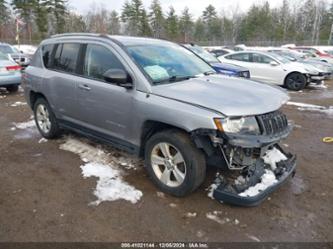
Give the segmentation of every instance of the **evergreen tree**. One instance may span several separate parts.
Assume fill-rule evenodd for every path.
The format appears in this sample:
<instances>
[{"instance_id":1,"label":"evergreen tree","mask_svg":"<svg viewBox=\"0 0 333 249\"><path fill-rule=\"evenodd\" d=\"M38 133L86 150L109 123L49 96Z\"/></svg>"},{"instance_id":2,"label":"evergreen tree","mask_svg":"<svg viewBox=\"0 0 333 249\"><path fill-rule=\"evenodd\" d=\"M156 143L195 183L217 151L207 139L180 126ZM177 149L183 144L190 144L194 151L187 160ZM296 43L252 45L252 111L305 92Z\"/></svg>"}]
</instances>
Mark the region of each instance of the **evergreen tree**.
<instances>
[{"instance_id":1,"label":"evergreen tree","mask_svg":"<svg viewBox=\"0 0 333 249\"><path fill-rule=\"evenodd\" d=\"M66 3L67 5L67 0L45 0L45 5L49 14L50 16L51 14L51 20L53 19L52 17L54 17L54 29L56 33L63 33L65 29L65 23L67 11Z\"/></svg>"},{"instance_id":2,"label":"evergreen tree","mask_svg":"<svg viewBox=\"0 0 333 249\"><path fill-rule=\"evenodd\" d=\"M4 34L4 27L7 23L9 19L9 12L6 1L4 0L0 0L0 38L2 38Z\"/></svg>"},{"instance_id":3,"label":"evergreen tree","mask_svg":"<svg viewBox=\"0 0 333 249\"><path fill-rule=\"evenodd\" d=\"M72 12L68 12L68 13L66 16L66 21L65 32L84 32L87 30L86 25L86 24L84 21L82 16L78 14Z\"/></svg>"},{"instance_id":4,"label":"evergreen tree","mask_svg":"<svg viewBox=\"0 0 333 249\"><path fill-rule=\"evenodd\" d=\"M120 32L120 18L117 11L113 10L114 11L111 11L109 19L109 26L108 30L109 34L114 35L119 34Z\"/></svg>"},{"instance_id":5,"label":"evergreen tree","mask_svg":"<svg viewBox=\"0 0 333 249\"><path fill-rule=\"evenodd\" d=\"M152 32L150 27L148 17L146 12L144 8L141 13L140 22L140 31L139 35L142 36L151 36Z\"/></svg>"},{"instance_id":6,"label":"evergreen tree","mask_svg":"<svg viewBox=\"0 0 333 249\"><path fill-rule=\"evenodd\" d=\"M200 42L202 41L206 41L207 39L207 37L205 35L205 25L202 19L200 18L199 17L195 23L194 32L194 38L195 40Z\"/></svg>"},{"instance_id":7,"label":"evergreen tree","mask_svg":"<svg viewBox=\"0 0 333 249\"><path fill-rule=\"evenodd\" d=\"M35 11L35 20L39 33L39 35L40 39L44 39L47 33L48 29L48 20L47 16L48 14L47 9L45 3L45 1L39 0L37 0L36 3L34 13Z\"/></svg>"},{"instance_id":8,"label":"evergreen tree","mask_svg":"<svg viewBox=\"0 0 333 249\"><path fill-rule=\"evenodd\" d=\"M193 23L192 16L189 12L189 8L187 7L185 7L185 8L182 12L179 22L180 31L183 39L183 42L188 43L190 40L191 36L193 32Z\"/></svg>"},{"instance_id":9,"label":"evergreen tree","mask_svg":"<svg viewBox=\"0 0 333 249\"><path fill-rule=\"evenodd\" d=\"M32 26L34 18L34 11L36 8L37 3L36 0L12 0L11 4L13 8L16 15L21 19L22 19L25 24L25 29L26 39L27 37L31 43L32 39Z\"/></svg>"},{"instance_id":10,"label":"evergreen tree","mask_svg":"<svg viewBox=\"0 0 333 249\"><path fill-rule=\"evenodd\" d=\"M221 24L216 11L215 7L212 5L208 5L204 11L203 12L202 18L205 24L206 28L206 35L209 40L216 40L220 38L221 36L221 27L220 29Z\"/></svg>"},{"instance_id":11,"label":"evergreen tree","mask_svg":"<svg viewBox=\"0 0 333 249\"><path fill-rule=\"evenodd\" d=\"M153 35L153 37L157 38L161 38L162 37L164 21L165 21L164 18L162 8L160 4L159 0L153 0L153 1L150 7L149 19L149 23L150 23Z\"/></svg>"},{"instance_id":12,"label":"evergreen tree","mask_svg":"<svg viewBox=\"0 0 333 249\"><path fill-rule=\"evenodd\" d=\"M122 21L127 25L126 29L128 34L131 35L145 35L149 34L149 27L148 18L145 10L141 0L133 0L130 2L126 1L123 6L122 14L121 17Z\"/></svg>"},{"instance_id":13,"label":"evergreen tree","mask_svg":"<svg viewBox=\"0 0 333 249\"><path fill-rule=\"evenodd\" d=\"M166 18L165 25L166 37L171 40L175 40L178 38L179 34L179 27L178 18L175 12L175 10L171 5L170 7Z\"/></svg>"}]
</instances>

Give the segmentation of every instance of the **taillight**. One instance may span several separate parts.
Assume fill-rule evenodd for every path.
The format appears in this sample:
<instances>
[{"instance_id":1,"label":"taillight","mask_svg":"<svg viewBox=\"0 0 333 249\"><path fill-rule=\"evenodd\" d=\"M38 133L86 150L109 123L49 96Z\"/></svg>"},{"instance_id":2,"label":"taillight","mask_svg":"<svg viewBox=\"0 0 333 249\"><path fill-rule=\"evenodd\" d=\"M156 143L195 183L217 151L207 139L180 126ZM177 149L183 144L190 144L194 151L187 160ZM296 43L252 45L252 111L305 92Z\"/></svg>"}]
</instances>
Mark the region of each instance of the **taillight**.
<instances>
[{"instance_id":1,"label":"taillight","mask_svg":"<svg viewBox=\"0 0 333 249\"><path fill-rule=\"evenodd\" d=\"M21 66L17 65L13 65L15 66L7 66L6 69L8 71L17 71L21 70Z\"/></svg>"}]
</instances>

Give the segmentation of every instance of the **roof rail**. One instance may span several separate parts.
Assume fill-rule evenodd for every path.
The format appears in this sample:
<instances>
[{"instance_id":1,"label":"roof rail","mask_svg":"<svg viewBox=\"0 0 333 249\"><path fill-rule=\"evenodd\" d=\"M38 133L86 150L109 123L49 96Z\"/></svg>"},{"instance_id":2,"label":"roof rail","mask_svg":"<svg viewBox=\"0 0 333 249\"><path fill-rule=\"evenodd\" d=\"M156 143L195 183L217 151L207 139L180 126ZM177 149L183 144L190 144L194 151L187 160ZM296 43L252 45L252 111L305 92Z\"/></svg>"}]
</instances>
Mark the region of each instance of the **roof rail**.
<instances>
[{"instance_id":1,"label":"roof rail","mask_svg":"<svg viewBox=\"0 0 333 249\"><path fill-rule=\"evenodd\" d=\"M96 37L107 36L107 34L91 33L64 33L62 34L56 34L51 36L51 38L65 37L72 36L83 36Z\"/></svg>"}]
</instances>

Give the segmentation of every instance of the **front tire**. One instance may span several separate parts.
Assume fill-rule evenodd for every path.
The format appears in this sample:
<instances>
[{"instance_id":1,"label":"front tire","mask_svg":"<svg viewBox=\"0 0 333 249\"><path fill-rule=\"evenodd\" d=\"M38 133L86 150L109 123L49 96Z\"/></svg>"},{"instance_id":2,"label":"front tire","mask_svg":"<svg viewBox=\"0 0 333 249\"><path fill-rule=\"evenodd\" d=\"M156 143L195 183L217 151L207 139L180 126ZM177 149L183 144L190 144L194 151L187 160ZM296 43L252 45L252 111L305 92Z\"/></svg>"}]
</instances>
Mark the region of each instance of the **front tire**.
<instances>
[{"instance_id":1,"label":"front tire","mask_svg":"<svg viewBox=\"0 0 333 249\"><path fill-rule=\"evenodd\" d=\"M307 78L303 74L295 72L288 75L285 80L285 85L287 88L288 89L293 91L297 91L301 90L305 88L307 84Z\"/></svg>"},{"instance_id":2,"label":"front tire","mask_svg":"<svg viewBox=\"0 0 333 249\"><path fill-rule=\"evenodd\" d=\"M9 85L11 86L7 86L6 88L8 92L13 93L18 91L19 87L18 85Z\"/></svg>"},{"instance_id":3,"label":"front tire","mask_svg":"<svg viewBox=\"0 0 333 249\"><path fill-rule=\"evenodd\" d=\"M198 149L187 134L178 130L167 130L153 135L147 142L145 148L145 166L153 182L164 192L178 197L187 195L199 187L205 179L206 171L206 166L205 157L202 151Z\"/></svg>"},{"instance_id":4,"label":"front tire","mask_svg":"<svg viewBox=\"0 0 333 249\"><path fill-rule=\"evenodd\" d=\"M38 98L35 103L34 106L34 114L36 125L39 131L44 138L50 139L57 138L60 134L61 132L58 123L54 114L50 106L47 101L43 98Z\"/></svg>"}]
</instances>

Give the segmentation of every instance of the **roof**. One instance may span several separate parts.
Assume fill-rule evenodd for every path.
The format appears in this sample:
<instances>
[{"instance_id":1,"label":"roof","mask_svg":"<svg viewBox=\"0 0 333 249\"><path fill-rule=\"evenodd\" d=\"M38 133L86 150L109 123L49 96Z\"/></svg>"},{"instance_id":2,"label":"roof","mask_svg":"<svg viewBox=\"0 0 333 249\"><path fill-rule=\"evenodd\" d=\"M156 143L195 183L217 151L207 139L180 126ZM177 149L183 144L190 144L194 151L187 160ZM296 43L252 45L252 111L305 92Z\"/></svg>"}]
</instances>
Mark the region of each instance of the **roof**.
<instances>
[{"instance_id":1,"label":"roof","mask_svg":"<svg viewBox=\"0 0 333 249\"><path fill-rule=\"evenodd\" d=\"M119 43L120 43L125 46L141 45L148 44L159 44L162 42L169 42L169 41L151 38L143 37L124 36L116 35L101 34L95 33L67 33L63 34L59 34L51 36L51 40L52 38L73 37L84 37L84 36L88 37L103 38L110 39Z\"/></svg>"}]
</instances>

